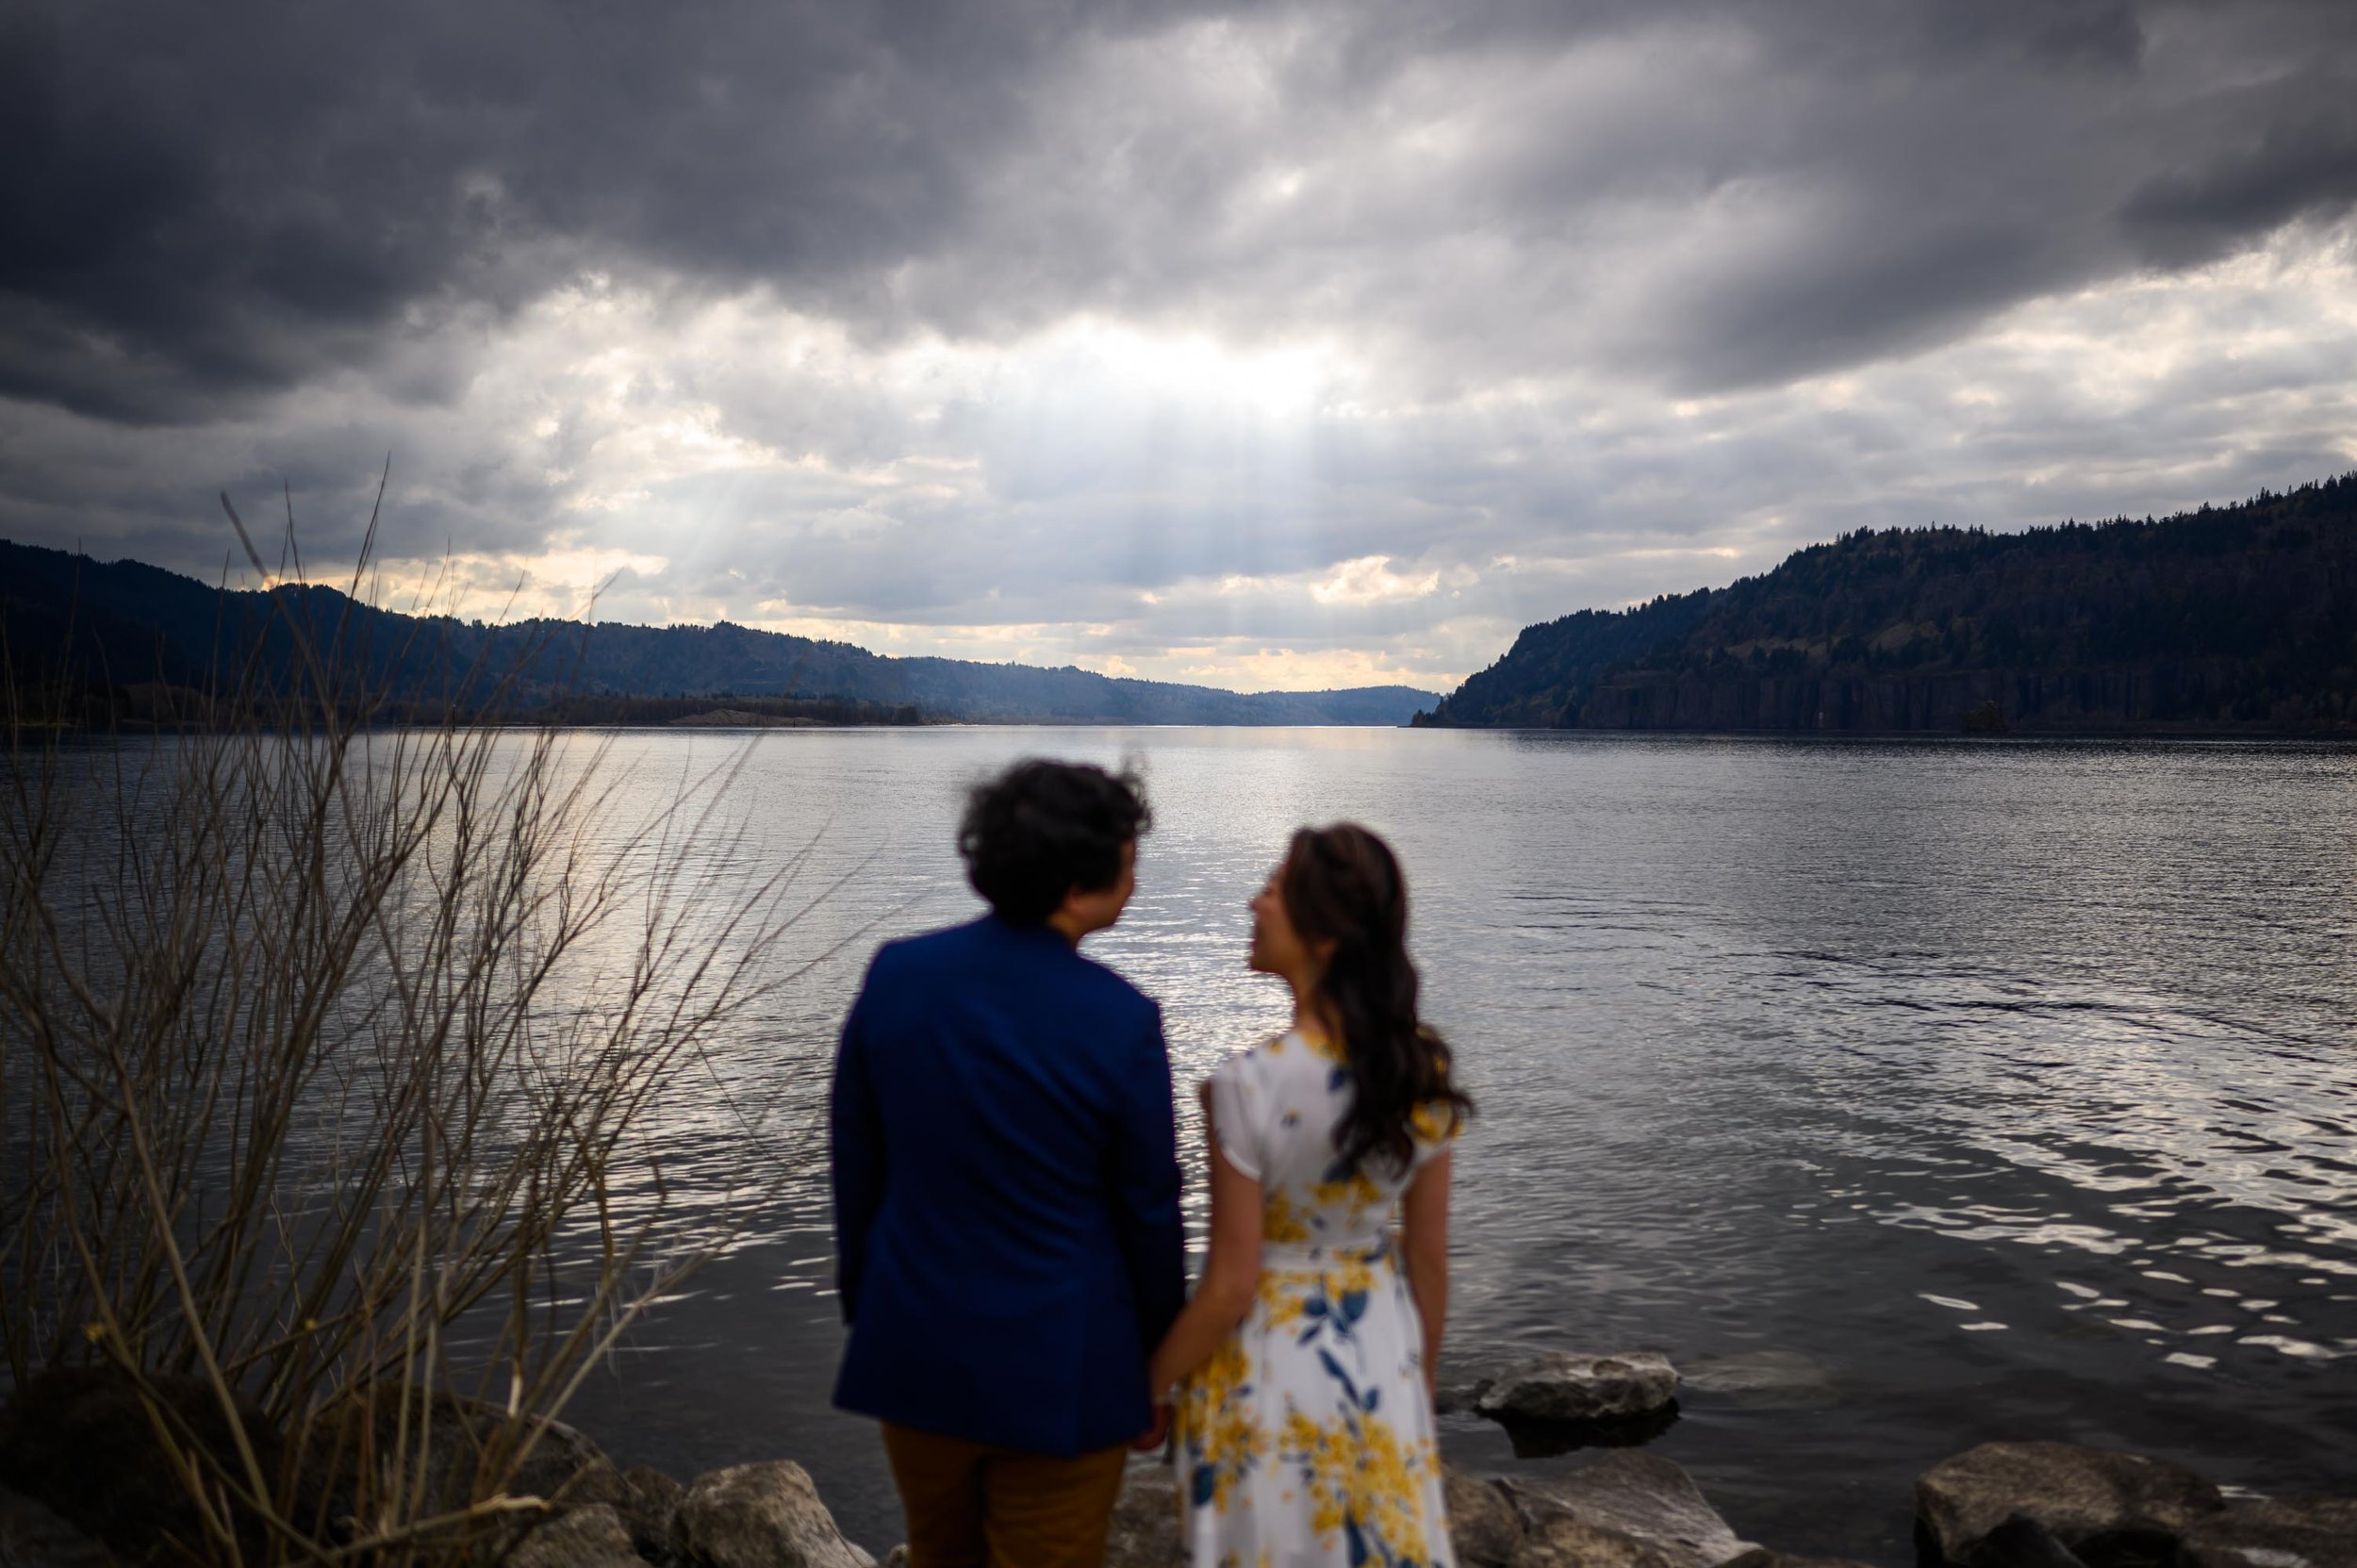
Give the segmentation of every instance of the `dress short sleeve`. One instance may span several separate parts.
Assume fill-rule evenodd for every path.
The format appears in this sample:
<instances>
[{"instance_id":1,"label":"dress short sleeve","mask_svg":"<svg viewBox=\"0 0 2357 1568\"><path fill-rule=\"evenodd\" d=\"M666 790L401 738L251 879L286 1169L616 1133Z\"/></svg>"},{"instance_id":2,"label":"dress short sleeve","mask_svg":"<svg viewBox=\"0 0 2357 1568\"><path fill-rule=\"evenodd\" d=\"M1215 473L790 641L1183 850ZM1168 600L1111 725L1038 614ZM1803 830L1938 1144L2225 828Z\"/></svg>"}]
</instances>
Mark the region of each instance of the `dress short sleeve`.
<instances>
[{"instance_id":1,"label":"dress short sleeve","mask_svg":"<svg viewBox=\"0 0 2357 1568\"><path fill-rule=\"evenodd\" d=\"M1225 1158L1241 1173L1253 1180L1262 1180L1266 1167L1262 1121L1264 1094L1256 1080L1252 1052L1242 1052L1228 1058L1207 1081L1212 1132Z\"/></svg>"},{"instance_id":2,"label":"dress short sleeve","mask_svg":"<svg viewBox=\"0 0 2357 1568\"><path fill-rule=\"evenodd\" d=\"M1461 1130L1462 1120L1453 1106L1444 1101L1427 1101L1417 1106L1411 1116L1414 1149L1409 1169L1417 1169L1450 1148Z\"/></svg>"}]
</instances>

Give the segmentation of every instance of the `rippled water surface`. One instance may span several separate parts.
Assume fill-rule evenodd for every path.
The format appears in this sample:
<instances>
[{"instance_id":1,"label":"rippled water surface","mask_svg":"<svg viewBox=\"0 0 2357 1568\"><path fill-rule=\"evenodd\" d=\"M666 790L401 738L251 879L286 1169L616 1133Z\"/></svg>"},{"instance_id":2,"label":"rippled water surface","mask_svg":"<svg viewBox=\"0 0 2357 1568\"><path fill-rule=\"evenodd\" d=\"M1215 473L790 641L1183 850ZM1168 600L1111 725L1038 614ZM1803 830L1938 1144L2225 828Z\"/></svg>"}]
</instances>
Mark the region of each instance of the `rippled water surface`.
<instances>
[{"instance_id":1,"label":"rippled water surface","mask_svg":"<svg viewBox=\"0 0 2357 1568\"><path fill-rule=\"evenodd\" d=\"M1784 1548L1905 1562L1912 1477L1941 1456L1991 1437L2051 1437L2130 1446L2193 1463L2227 1485L2282 1492L2357 1483L2357 750L2199 744L1852 743L1374 731L919 730L766 734L735 787L747 832L711 855L711 901L804 849L803 889L832 887L789 941L793 957L820 960L727 1043L712 1075L677 1085L654 1128L673 1195L737 1205L745 1239L640 1329L576 1409L618 1458L681 1474L756 1457L802 1461L852 1535L880 1553L902 1536L873 1428L827 1408L839 1332L830 1284L822 1116L832 1032L875 941L969 916L950 837L961 787L1016 754L1141 762L1158 815L1129 917L1088 949L1163 1000L1181 1089L1286 1015L1281 990L1242 969L1246 901L1295 825L1354 817L1391 835L1409 868L1430 1013L1453 1037L1483 1114L1459 1154L1450 1355L1457 1375L1537 1348L1659 1348L1694 1374L1678 1421L1654 1446L1689 1467L1741 1533ZM612 737L605 766L649 811L737 740L632 733ZM1548 1469L1578 1459L1518 1459L1497 1428L1445 1417L1444 1447L1475 1470Z\"/></svg>"}]
</instances>

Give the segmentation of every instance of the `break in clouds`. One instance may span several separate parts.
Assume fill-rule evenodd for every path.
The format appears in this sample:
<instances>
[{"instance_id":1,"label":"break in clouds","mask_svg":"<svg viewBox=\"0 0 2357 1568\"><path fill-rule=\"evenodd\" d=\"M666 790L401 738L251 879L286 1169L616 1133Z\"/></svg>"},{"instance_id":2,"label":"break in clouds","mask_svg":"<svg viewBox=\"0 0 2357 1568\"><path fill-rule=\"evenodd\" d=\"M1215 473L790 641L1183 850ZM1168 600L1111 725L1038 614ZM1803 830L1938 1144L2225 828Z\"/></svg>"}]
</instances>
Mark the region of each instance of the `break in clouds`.
<instances>
[{"instance_id":1,"label":"break in clouds","mask_svg":"<svg viewBox=\"0 0 2357 1568\"><path fill-rule=\"evenodd\" d=\"M1840 530L1934 520L2003 527L2231 499L2357 466L2357 8L2349 5L1828 0L1561 5L451 4L367 8L35 2L0 28L0 534L217 575L229 544L215 491L264 513L289 488L311 559L350 558L385 454L393 455L382 557L399 579L449 569L473 614L578 610L595 582L604 619L735 620L908 651L1048 662L1253 688L1405 681L1438 688L1493 659L1525 621L1733 579Z\"/></svg>"}]
</instances>

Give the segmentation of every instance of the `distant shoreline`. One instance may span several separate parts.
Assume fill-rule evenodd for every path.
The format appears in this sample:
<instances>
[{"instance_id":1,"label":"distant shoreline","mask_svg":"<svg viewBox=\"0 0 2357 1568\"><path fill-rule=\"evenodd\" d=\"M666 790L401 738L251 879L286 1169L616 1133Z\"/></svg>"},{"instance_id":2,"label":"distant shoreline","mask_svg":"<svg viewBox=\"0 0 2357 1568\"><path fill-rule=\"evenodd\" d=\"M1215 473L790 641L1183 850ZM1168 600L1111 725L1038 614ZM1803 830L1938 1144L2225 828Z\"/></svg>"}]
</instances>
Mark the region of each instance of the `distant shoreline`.
<instances>
[{"instance_id":1,"label":"distant shoreline","mask_svg":"<svg viewBox=\"0 0 2357 1568\"><path fill-rule=\"evenodd\" d=\"M226 689L235 684L294 690L303 645L332 653L344 675L365 679L369 695L414 709L503 707L535 713L551 706L580 721L635 718L650 707L672 718L718 706L751 708L776 702L841 709L811 717L892 723L945 718L1022 723L1063 713L1080 722L1403 724L1443 695L1405 685L1246 692L1082 670L938 657L881 655L863 648L733 624L651 626L542 619L493 624L390 610L321 585L287 584L267 592L222 587L135 561L99 562L88 556L0 540L0 638L20 679L68 683L76 700L139 718L138 704L115 700L140 686Z\"/></svg>"},{"instance_id":2,"label":"distant shoreline","mask_svg":"<svg viewBox=\"0 0 2357 1568\"><path fill-rule=\"evenodd\" d=\"M929 717L914 720L732 718L726 720L602 718L559 718L518 716L458 721L462 726L527 732L544 728L584 732L712 733L835 733L940 730L1146 730L1444 732L1508 735L1565 735L1598 740L1658 740L1876 743L1904 742L1983 745L2150 741L2357 747L2357 730L2290 731L2258 726L2248 728L2028 729L1984 733L1945 730L1844 730L1617 728L1442 725L1329 722L1211 722L1049 717L1033 718ZM65 736L196 734L248 727L240 724L121 717L93 722L36 718L18 719L10 727L20 732ZM437 719L416 718L377 720L359 727L368 734L437 727Z\"/></svg>"},{"instance_id":3,"label":"distant shoreline","mask_svg":"<svg viewBox=\"0 0 2357 1568\"><path fill-rule=\"evenodd\" d=\"M2357 728L2344 727L2327 730L2291 731L2264 725L2236 730L2212 727L2088 729L2030 728L1986 732L1940 729L1892 730L1735 728L1694 729L1661 727L1591 728L1586 726L1426 725L1403 726L1418 730L1480 734L1570 734L1599 738L1771 739L1788 741L1927 741L1969 743L2000 743L2032 741L2192 740L2300 744L2332 743L2357 746Z\"/></svg>"}]
</instances>

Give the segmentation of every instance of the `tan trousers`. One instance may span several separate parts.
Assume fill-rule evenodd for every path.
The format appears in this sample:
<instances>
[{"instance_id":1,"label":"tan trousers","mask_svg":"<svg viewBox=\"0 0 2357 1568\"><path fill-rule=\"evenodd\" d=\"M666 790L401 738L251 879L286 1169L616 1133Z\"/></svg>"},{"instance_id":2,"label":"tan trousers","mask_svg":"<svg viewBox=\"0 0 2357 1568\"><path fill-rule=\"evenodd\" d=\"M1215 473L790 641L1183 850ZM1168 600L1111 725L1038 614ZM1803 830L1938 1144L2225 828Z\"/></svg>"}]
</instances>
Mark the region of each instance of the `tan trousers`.
<instances>
[{"instance_id":1,"label":"tan trousers","mask_svg":"<svg viewBox=\"0 0 2357 1568\"><path fill-rule=\"evenodd\" d=\"M1097 1568L1103 1557L1113 1508L1120 1491L1129 1449L1124 1444L1065 1459L1002 1448L884 1423L882 1433L907 1518L911 1568Z\"/></svg>"}]
</instances>

